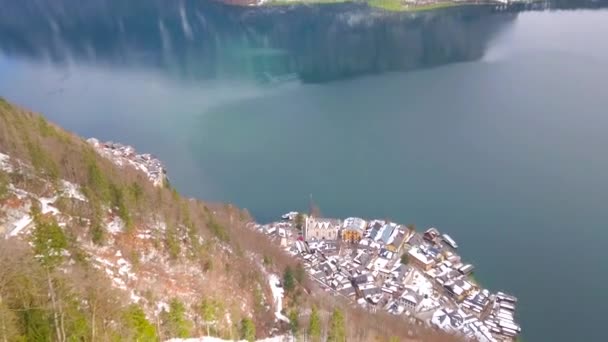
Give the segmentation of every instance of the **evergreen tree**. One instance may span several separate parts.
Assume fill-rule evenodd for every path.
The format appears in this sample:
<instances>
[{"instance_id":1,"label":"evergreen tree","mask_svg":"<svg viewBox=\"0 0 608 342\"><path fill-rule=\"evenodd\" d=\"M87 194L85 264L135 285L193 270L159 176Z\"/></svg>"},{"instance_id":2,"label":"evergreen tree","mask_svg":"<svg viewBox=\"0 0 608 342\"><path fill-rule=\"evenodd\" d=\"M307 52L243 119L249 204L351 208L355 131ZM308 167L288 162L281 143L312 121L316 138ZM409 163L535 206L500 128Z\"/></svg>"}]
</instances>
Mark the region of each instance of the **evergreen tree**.
<instances>
[{"instance_id":1,"label":"evergreen tree","mask_svg":"<svg viewBox=\"0 0 608 342\"><path fill-rule=\"evenodd\" d=\"M219 305L213 300L208 299L204 299L201 303L199 311L202 318L206 327L207 332L207 336L211 336L211 326L217 319L219 309Z\"/></svg>"},{"instance_id":2,"label":"evergreen tree","mask_svg":"<svg viewBox=\"0 0 608 342\"><path fill-rule=\"evenodd\" d=\"M408 255L407 253L403 253L400 259L401 263L405 265L406 264L408 263Z\"/></svg>"},{"instance_id":3,"label":"evergreen tree","mask_svg":"<svg viewBox=\"0 0 608 342\"><path fill-rule=\"evenodd\" d=\"M283 286L286 292L289 293L293 291L295 287L295 281L293 272L290 266L287 266L285 269L283 279Z\"/></svg>"},{"instance_id":4,"label":"evergreen tree","mask_svg":"<svg viewBox=\"0 0 608 342\"><path fill-rule=\"evenodd\" d=\"M19 318L22 323L26 341L49 341L53 340L52 335L52 329L48 315L41 309L28 307L23 309L20 313L20 317Z\"/></svg>"},{"instance_id":5,"label":"evergreen tree","mask_svg":"<svg viewBox=\"0 0 608 342\"><path fill-rule=\"evenodd\" d=\"M321 337L321 323L319 315L316 306L313 306L312 309L308 330L308 334L311 340L311 341L316 342L320 341Z\"/></svg>"},{"instance_id":6,"label":"evergreen tree","mask_svg":"<svg viewBox=\"0 0 608 342\"><path fill-rule=\"evenodd\" d=\"M95 160L95 152L91 151L92 156L89 157L88 168L88 186L92 191L89 195L94 195L101 199L102 201L106 201L109 197L108 188L108 183L101 170L97 164Z\"/></svg>"},{"instance_id":7,"label":"evergreen tree","mask_svg":"<svg viewBox=\"0 0 608 342\"><path fill-rule=\"evenodd\" d=\"M330 321L330 326L328 335L327 342L346 342L346 332L344 318L342 311L338 309L335 309L332 314Z\"/></svg>"},{"instance_id":8,"label":"evergreen tree","mask_svg":"<svg viewBox=\"0 0 608 342\"><path fill-rule=\"evenodd\" d=\"M185 314L185 307L183 303L177 299L172 299L169 304L169 313L165 312L163 315L163 322L164 330L169 337L173 337L184 338L189 337L191 326L190 322L186 319Z\"/></svg>"},{"instance_id":9,"label":"evergreen tree","mask_svg":"<svg viewBox=\"0 0 608 342\"><path fill-rule=\"evenodd\" d=\"M8 185L9 185L9 181L8 177L4 171L0 170L0 200L4 199L8 194L9 190Z\"/></svg>"},{"instance_id":10,"label":"evergreen tree","mask_svg":"<svg viewBox=\"0 0 608 342\"><path fill-rule=\"evenodd\" d=\"M57 266L63 259L63 250L68 247L68 241L63 231L54 219L48 220L41 218L35 206L32 206L32 211L31 209L35 224L35 228L33 232L33 245L36 257L44 267L53 268Z\"/></svg>"},{"instance_id":11,"label":"evergreen tree","mask_svg":"<svg viewBox=\"0 0 608 342\"><path fill-rule=\"evenodd\" d=\"M156 330L152 324L147 319L142 309L138 305L134 304L128 308L124 314L124 323L127 329L127 336L122 336L125 340L141 342L156 342L158 339Z\"/></svg>"},{"instance_id":12,"label":"evergreen tree","mask_svg":"<svg viewBox=\"0 0 608 342\"><path fill-rule=\"evenodd\" d=\"M136 204L139 204L142 199L144 195L144 192L142 186L137 182L132 182L129 188L129 191L131 195L135 201Z\"/></svg>"},{"instance_id":13,"label":"evergreen tree","mask_svg":"<svg viewBox=\"0 0 608 342\"><path fill-rule=\"evenodd\" d=\"M181 248L177 230L174 225L169 225L165 232L165 244L170 257L174 260L178 259L181 252Z\"/></svg>"},{"instance_id":14,"label":"evergreen tree","mask_svg":"<svg viewBox=\"0 0 608 342\"><path fill-rule=\"evenodd\" d=\"M256 331L255 325L254 324L252 320L248 318L244 318L241 322L241 338L246 340L247 341L251 342L255 341Z\"/></svg>"},{"instance_id":15,"label":"evergreen tree","mask_svg":"<svg viewBox=\"0 0 608 342\"><path fill-rule=\"evenodd\" d=\"M109 186L110 202L111 206L117 209L118 215L123 221L128 230L132 225L132 223L130 215L126 205L124 196L122 188L112 182Z\"/></svg>"},{"instance_id":16,"label":"evergreen tree","mask_svg":"<svg viewBox=\"0 0 608 342\"><path fill-rule=\"evenodd\" d=\"M293 335L296 335L299 329L299 315L297 309L293 308L289 313L289 321L290 329Z\"/></svg>"}]
</instances>

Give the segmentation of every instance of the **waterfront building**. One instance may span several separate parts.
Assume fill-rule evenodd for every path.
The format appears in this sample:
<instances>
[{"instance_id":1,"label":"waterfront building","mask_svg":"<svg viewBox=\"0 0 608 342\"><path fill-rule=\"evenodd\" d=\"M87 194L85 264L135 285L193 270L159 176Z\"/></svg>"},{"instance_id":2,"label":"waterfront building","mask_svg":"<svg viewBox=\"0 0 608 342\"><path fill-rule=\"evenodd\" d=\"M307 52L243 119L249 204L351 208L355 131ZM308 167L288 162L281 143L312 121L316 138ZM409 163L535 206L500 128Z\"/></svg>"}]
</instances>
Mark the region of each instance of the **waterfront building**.
<instances>
[{"instance_id":1,"label":"waterfront building","mask_svg":"<svg viewBox=\"0 0 608 342\"><path fill-rule=\"evenodd\" d=\"M348 242L355 243L361 240L365 231L366 226L367 228L367 223L364 219L353 217L351 217L344 220L342 227L341 236L342 240Z\"/></svg>"}]
</instances>

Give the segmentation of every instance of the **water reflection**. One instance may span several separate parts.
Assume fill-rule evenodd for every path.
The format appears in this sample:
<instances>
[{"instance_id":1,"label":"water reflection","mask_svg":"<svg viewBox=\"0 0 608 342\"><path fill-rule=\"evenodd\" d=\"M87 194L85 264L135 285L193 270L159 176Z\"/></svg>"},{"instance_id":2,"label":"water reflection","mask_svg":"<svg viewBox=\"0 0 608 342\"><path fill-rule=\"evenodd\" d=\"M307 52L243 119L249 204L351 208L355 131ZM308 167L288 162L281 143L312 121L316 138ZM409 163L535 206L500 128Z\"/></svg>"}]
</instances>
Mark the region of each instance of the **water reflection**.
<instances>
[{"instance_id":1,"label":"water reflection","mask_svg":"<svg viewBox=\"0 0 608 342\"><path fill-rule=\"evenodd\" d=\"M80 63L158 69L168 75L182 79L209 79L246 78L271 83L298 78L306 82L320 82L366 74L398 70L408 70L481 58L491 37L516 18L516 12L498 11L493 7L474 7L415 14L389 14L372 10L362 5L308 6L262 9L229 7L211 1L166 1L140 0L130 1L100 0L83 2L67 0L51 1L3 1L0 16L0 49L6 55L61 64Z\"/></svg>"}]
</instances>

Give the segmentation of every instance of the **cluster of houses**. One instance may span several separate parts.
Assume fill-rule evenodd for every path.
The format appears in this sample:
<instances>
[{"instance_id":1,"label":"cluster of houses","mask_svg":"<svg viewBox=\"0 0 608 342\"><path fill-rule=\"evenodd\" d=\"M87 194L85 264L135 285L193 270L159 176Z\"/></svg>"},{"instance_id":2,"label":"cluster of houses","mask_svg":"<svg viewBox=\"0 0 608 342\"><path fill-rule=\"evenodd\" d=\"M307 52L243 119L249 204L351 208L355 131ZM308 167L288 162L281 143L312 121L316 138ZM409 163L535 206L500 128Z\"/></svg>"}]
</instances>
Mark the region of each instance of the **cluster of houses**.
<instances>
[{"instance_id":1,"label":"cluster of houses","mask_svg":"<svg viewBox=\"0 0 608 342\"><path fill-rule=\"evenodd\" d=\"M372 311L383 310L396 315L405 315L411 320L419 321L451 333L456 333L478 341L515 341L521 330L514 320L516 298L500 292L493 294L479 286L472 277L473 265L464 263L456 251L458 246L452 238L434 228L421 232L387 220L365 220L354 216L343 220L302 215L292 212L283 216L284 221L263 225L256 225L257 229L278 240L289 253L300 258L310 275L322 288L336 296L342 296Z\"/></svg>"},{"instance_id":2,"label":"cluster of houses","mask_svg":"<svg viewBox=\"0 0 608 342\"><path fill-rule=\"evenodd\" d=\"M125 165L129 165L146 174L149 180L156 186L160 187L164 185L167 179L166 169L160 160L149 154L137 154L134 148L130 146L112 142L101 142L94 138L87 139L87 141L99 154L108 159L118 166L121 167Z\"/></svg>"}]
</instances>

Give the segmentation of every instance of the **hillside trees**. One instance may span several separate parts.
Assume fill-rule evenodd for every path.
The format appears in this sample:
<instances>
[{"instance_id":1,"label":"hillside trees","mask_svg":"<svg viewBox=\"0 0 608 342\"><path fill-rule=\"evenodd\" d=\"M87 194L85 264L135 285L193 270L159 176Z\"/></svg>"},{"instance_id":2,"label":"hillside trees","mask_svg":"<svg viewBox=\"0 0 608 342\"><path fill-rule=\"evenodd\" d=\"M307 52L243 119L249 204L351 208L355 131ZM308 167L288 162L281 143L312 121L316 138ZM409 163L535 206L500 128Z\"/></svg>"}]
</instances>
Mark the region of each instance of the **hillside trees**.
<instances>
[{"instance_id":1,"label":"hillside trees","mask_svg":"<svg viewBox=\"0 0 608 342\"><path fill-rule=\"evenodd\" d=\"M346 342L347 339L346 336L345 322L343 312L339 309L334 309L334 310L330 319L329 334L328 332L327 342Z\"/></svg>"},{"instance_id":2,"label":"hillside trees","mask_svg":"<svg viewBox=\"0 0 608 342\"><path fill-rule=\"evenodd\" d=\"M165 245L168 252L170 258L174 260L178 258L181 252L181 246L179 241L177 228L173 225L169 225L166 229L165 234Z\"/></svg>"},{"instance_id":3,"label":"hillside trees","mask_svg":"<svg viewBox=\"0 0 608 342\"><path fill-rule=\"evenodd\" d=\"M232 291L250 291L250 275L256 265L248 259L249 255L265 256L265 265L279 272L290 266L295 289L286 302L292 306L288 312L294 327L297 308L317 304L324 316L336 305L333 298L310 296L299 302L294 299L298 293L313 292L316 284L305 284L305 273L298 263L275 244L245 225L250 219L245 211L229 206L184 199L171 189L152 187L142 174L127 167L119 168L101 156L82 139L56 128L39 117L3 102L0 106L0 151L27 164L38 165L38 175L10 173L14 185L42 196L48 196L48 185L58 185L47 180L58 177L79 185L88 202L77 202L73 198L61 212L72 216L77 227L65 226L64 235L87 225L90 238L98 245L111 238L104 228L111 210L134 228L153 222L155 227L166 226L179 232L173 241L184 250L172 256L186 255L185 227L192 246L200 240L198 261L205 265L205 277L219 284L208 295L218 297ZM148 321L142 308L135 306L124 307L129 300L120 299L109 283L95 277L95 270L74 272L85 265L63 261L77 259L72 242L74 238L70 233L62 238L53 222L45 220L37 238L37 259L26 244L19 254L12 250L15 240L10 240L10 244L0 244L0 311L6 325L5 334L13 338L15 327L17 337L30 341L50 341L73 337L81 341L158 341L156 328ZM229 333L232 339L240 332L249 338L255 335L255 327L260 335L270 330L265 324L274 320L263 316L269 313L253 311L255 322L222 319L228 311L233 318L246 316L226 296L226 311L207 306L209 314L201 307L203 326L209 336ZM408 327L401 321L370 317L363 312L356 321L352 309L344 306L349 319L348 329L354 326L367 334L359 340L370 340L371 333L381 336L385 330L406 337ZM315 307L308 323L302 322L302 330L308 330L311 337L318 342L324 334L325 324ZM120 233L110 239L122 247L124 256L131 256L124 242L133 240L134 234L124 236ZM154 235L151 242L155 248L162 249L163 233ZM40 208L35 207L36 215L40 215ZM249 293L237 293L245 298ZM225 271L222 265L231 265ZM21 258L8 256L8 252ZM11 263L2 263L3 258Z\"/></svg>"},{"instance_id":4,"label":"hillside trees","mask_svg":"<svg viewBox=\"0 0 608 342\"><path fill-rule=\"evenodd\" d=\"M288 318L289 318L289 322L290 330L293 335L297 335L297 334L299 330L299 314L297 309L295 308L294 308L290 310Z\"/></svg>"},{"instance_id":5,"label":"hillside trees","mask_svg":"<svg viewBox=\"0 0 608 342\"><path fill-rule=\"evenodd\" d=\"M316 306L314 306L313 305L308 328L308 335L312 342L319 342L321 339L321 321L319 315L318 310Z\"/></svg>"},{"instance_id":6,"label":"hillside trees","mask_svg":"<svg viewBox=\"0 0 608 342\"><path fill-rule=\"evenodd\" d=\"M122 318L124 327L121 334L124 339L130 341L153 342L158 341L156 330L146 317L144 311L137 304L132 304L125 311Z\"/></svg>"},{"instance_id":7,"label":"hillside trees","mask_svg":"<svg viewBox=\"0 0 608 342\"><path fill-rule=\"evenodd\" d=\"M201 302L197 310L199 315L203 319L203 324L206 329L207 336L212 336L211 332L211 328L216 325L216 321L218 320L220 312L222 311L222 307L220 302L212 299L204 298Z\"/></svg>"},{"instance_id":8,"label":"hillside trees","mask_svg":"<svg viewBox=\"0 0 608 342\"><path fill-rule=\"evenodd\" d=\"M293 272L291 267L288 265L285 269L283 279L283 286L285 290L287 293L291 293L295 288L295 281Z\"/></svg>"},{"instance_id":9,"label":"hillside trees","mask_svg":"<svg viewBox=\"0 0 608 342\"><path fill-rule=\"evenodd\" d=\"M9 180L8 176L4 171L0 170L0 200L4 199L8 194L9 192Z\"/></svg>"},{"instance_id":10,"label":"hillside trees","mask_svg":"<svg viewBox=\"0 0 608 342\"><path fill-rule=\"evenodd\" d=\"M241 338L246 340L247 341L251 342L255 341L256 331L255 325L254 324L252 320L248 318L245 318L241 320L241 325L240 330L241 334Z\"/></svg>"},{"instance_id":11,"label":"hillside trees","mask_svg":"<svg viewBox=\"0 0 608 342\"><path fill-rule=\"evenodd\" d=\"M17 324L17 317L4 302L0 294L0 341L4 342L15 341L20 339Z\"/></svg>"},{"instance_id":12,"label":"hillside trees","mask_svg":"<svg viewBox=\"0 0 608 342\"><path fill-rule=\"evenodd\" d=\"M35 257L45 269L46 277L48 285L48 291L52 306L52 314L56 337L56 341L64 341L68 338L65 333L65 315L61 301L57 295L55 280L50 274L61 262L63 258L63 252L68 246L66 237L61 228L54 219L47 219L42 217L36 206L32 206L31 214L33 218L35 226L32 237L33 248L35 253Z\"/></svg>"},{"instance_id":13,"label":"hillside trees","mask_svg":"<svg viewBox=\"0 0 608 342\"><path fill-rule=\"evenodd\" d=\"M169 312L163 311L161 319L163 326L163 331L167 338L175 338L173 337L184 338L189 337L192 326L190 321L186 318L185 313L186 309L183 303L179 299L175 298L169 302Z\"/></svg>"}]
</instances>

